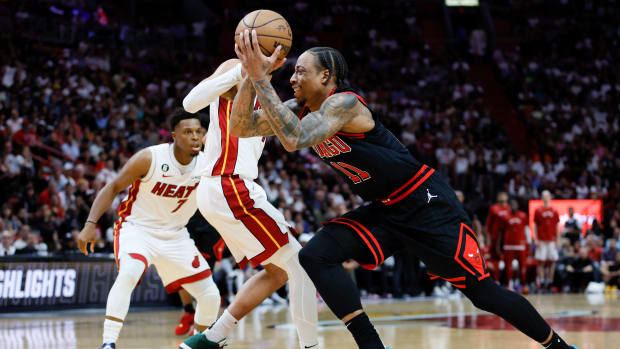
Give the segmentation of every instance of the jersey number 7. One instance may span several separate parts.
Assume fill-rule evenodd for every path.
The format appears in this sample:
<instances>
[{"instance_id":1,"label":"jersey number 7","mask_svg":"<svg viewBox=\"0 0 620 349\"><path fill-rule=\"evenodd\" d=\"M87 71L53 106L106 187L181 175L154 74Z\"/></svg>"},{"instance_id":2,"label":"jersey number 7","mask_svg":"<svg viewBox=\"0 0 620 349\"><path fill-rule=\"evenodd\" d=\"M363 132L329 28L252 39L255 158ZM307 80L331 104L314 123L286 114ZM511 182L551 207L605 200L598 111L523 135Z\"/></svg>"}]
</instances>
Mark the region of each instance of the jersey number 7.
<instances>
[{"instance_id":1,"label":"jersey number 7","mask_svg":"<svg viewBox=\"0 0 620 349\"><path fill-rule=\"evenodd\" d=\"M179 210L184 203L187 202L188 199L180 199L178 202L178 206L171 212L174 213Z\"/></svg>"}]
</instances>

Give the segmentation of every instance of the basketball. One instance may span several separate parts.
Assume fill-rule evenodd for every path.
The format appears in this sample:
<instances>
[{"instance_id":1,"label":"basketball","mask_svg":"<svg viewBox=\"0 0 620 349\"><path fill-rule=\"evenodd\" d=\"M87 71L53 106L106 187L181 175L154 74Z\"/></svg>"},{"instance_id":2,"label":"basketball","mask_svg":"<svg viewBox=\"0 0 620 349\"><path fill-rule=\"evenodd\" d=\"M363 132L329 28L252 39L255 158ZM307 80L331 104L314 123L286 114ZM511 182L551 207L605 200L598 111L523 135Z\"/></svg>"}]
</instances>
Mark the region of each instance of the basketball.
<instances>
[{"instance_id":1,"label":"basketball","mask_svg":"<svg viewBox=\"0 0 620 349\"><path fill-rule=\"evenodd\" d=\"M279 44L282 46L280 57L285 57L290 50L292 43L292 32L290 26L284 17L278 13L270 10L256 10L246 15L239 23L235 31L235 41L237 41L240 32L248 28L251 34L252 29L256 30L259 45L263 54L270 56Z\"/></svg>"}]
</instances>

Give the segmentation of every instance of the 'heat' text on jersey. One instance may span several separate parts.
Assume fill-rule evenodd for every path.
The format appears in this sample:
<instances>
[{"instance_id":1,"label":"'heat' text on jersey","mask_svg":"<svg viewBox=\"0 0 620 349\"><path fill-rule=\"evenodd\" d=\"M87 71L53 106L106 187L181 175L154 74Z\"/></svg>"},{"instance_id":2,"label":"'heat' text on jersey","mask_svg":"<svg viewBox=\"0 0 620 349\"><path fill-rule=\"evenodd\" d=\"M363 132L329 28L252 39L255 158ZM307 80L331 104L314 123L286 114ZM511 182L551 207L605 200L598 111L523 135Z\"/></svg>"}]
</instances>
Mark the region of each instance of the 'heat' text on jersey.
<instances>
[{"instance_id":1,"label":"'heat' text on jersey","mask_svg":"<svg viewBox=\"0 0 620 349\"><path fill-rule=\"evenodd\" d=\"M330 158L337 155L350 152L351 150L350 146L343 141L338 136L334 135L328 139L312 147L317 154L322 158Z\"/></svg>"},{"instance_id":2,"label":"'heat' text on jersey","mask_svg":"<svg viewBox=\"0 0 620 349\"><path fill-rule=\"evenodd\" d=\"M180 186L159 182L157 182L153 188L151 192L152 193L158 196L173 198L186 198L198 187L198 183L192 186Z\"/></svg>"}]
</instances>

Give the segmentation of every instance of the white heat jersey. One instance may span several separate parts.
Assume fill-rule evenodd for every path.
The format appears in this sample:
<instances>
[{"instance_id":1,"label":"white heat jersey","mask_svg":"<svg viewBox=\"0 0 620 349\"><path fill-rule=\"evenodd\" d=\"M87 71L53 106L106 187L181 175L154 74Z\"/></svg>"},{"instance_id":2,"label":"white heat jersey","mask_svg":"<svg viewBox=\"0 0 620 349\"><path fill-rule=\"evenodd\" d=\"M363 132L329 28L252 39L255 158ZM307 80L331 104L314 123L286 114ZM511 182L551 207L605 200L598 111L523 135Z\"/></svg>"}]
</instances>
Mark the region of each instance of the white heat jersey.
<instances>
[{"instance_id":1,"label":"white heat jersey","mask_svg":"<svg viewBox=\"0 0 620 349\"><path fill-rule=\"evenodd\" d=\"M210 121L205 148L207 160L207 164L201 173L204 176L238 175L244 178L252 180L256 179L258 175L258 162L263 150L265 142L265 137L236 138L230 135L230 115L233 102L219 96L217 100L210 104ZM255 109L259 108L257 102Z\"/></svg>"},{"instance_id":2,"label":"white heat jersey","mask_svg":"<svg viewBox=\"0 0 620 349\"><path fill-rule=\"evenodd\" d=\"M183 167L174 157L172 144L160 144L148 148L152 155L151 165L146 176L132 184L128 195L119 206L117 210L119 217L115 229L120 230L122 223L127 222L139 227L148 228L144 230L163 238L171 237L177 234L179 230L183 229L197 209L196 189L200 180L200 172L206 165L206 155L202 152L197 156L193 158L189 165Z\"/></svg>"}]
</instances>

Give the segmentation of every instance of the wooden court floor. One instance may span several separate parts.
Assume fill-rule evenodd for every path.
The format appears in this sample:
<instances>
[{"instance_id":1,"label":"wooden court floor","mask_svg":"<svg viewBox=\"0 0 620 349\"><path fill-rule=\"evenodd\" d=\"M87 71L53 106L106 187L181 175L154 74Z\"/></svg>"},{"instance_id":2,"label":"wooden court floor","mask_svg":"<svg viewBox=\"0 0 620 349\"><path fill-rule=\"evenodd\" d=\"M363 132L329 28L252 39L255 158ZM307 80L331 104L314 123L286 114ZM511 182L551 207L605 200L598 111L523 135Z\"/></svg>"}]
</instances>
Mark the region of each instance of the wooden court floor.
<instances>
[{"instance_id":1,"label":"wooden court floor","mask_svg":"<svg viewBox=\"0 0 620 349\"><path fill-rule=\"evenodd\" d=\"M465 298L417 299L406 301L369 301L364 304L385 343L394 349L415 348L503 349L522 348L532 349L541 347L497 317L477 310ZM583 349L602 348L620 348L620 301L617 296L601 295L536 295L529 298L564 338ZM5 314L0 317L0 349L45 349L100 348L101 342L103 311L99 309L91 312L61 312L29 314ZM230 337L228 348L289 349L298 349L295 331L286 306L261 306L240 322ZM172 333L182 310L154 311L130 311L116 348L177 348L182 339ZM321 304L319 312L320 327L319 332L321 348L336 348L341 349L356 348L349 333L334 317L325 306Z\"/></svg>"}]
</instances>

